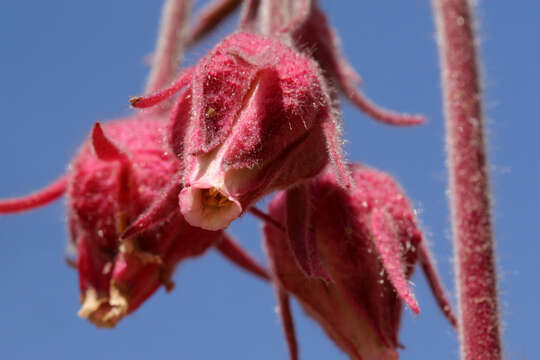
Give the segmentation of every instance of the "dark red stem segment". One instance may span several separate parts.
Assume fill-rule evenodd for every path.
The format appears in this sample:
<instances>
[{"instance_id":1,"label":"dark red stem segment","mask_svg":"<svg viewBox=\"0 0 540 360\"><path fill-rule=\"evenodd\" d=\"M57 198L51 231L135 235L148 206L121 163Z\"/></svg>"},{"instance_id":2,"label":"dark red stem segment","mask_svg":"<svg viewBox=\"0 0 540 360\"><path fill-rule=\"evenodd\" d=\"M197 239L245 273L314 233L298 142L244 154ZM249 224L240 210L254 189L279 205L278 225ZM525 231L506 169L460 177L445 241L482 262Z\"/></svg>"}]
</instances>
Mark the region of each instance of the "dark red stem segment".
<instances>
[{"instance_id":1,"label":"dark red stem segment","mask_svg":"<svg viewBox=\"0 0 540 360\"><path fill-rule=\"evenodd\" d=\"M264 221L270 224L271 224L279 229L284 232L286 232L285 228L281 223L274 219L270 216L259 209L253 206L247 210L255 216Z\"/></svg>"},{"instance_id":2,"label":"dark red stem segment","mask_svg":"<svg viewBox=\"0 0 540 360\"><path fill-rule=\"evenodd\" d=\"M397 113L379 106L372 102L359 91L347 80L342 81L343 91L345 95L353 104L370 117L375 120L385 124L397 126L409 126L421 124L425 122L425 118L420 115L413 115L402 113Z\"/></svg>"},{"instance_id":3,"label":"dark red stem segment","mask_svg":"<svg viewBox=\"0 0 540 360\"><path fill-rule=\"evenodd\" d=\"M250 255L228 235L224 232L223 238L217 243L216 247L219 252L232 262L250 273L259 277L264 280L269 281L270 277L267 271Z\"/></svg>"},{"instance_id":4,"label":"dark red stem segment","mask_svg":"<svg viewBox=\"0 0 540 360\"><path fill-rule=\"evenodd\" d=\"M57 180L44 189L38 191L38 192L22 197L0 200L0 214L16 213L31 210L46 205L55 200L64 194L67 186L68 176L64 176Z\"/></svg>"},{"instance_id":5,"label":"dark red stem segment","mask_svg":"<svg viewBox=\"0 0 540 360\"><path fill-rule=\"evenodd\" d=\"M188 45L192 45L200 40L213 30L227 17L240 6L243 0L214 0L196 15L196 20L193 26L189 37L189 41Z\"/></svg>"},{"instance_id":6,"label":"dark red stem segment","mask_svg":"<svg viewBox=\"0 0 540 360\"><path fill-rule=\"evenodd\" d=\"M454 328L457 328L457 321L448 298L437 271L435 264L429 251L423 243L421 242L418 249L420 262L422 269L434 296L441 310L447 319Z\"/></svg>"},{"instance_id":7,"label":"dark red stem segment","mask_svg":"<svg viewBox=\"0 0 540 360\"><path fill-rule=\"evenodd\" d=\"M298 360L298 347L295 330L294 323L290 306L289 296L285 289L283 289L277 282L275 285L276 291L276 295L278 300L279 308L279 313L284 331L289 351L290 360Z\"/></svg>"},{"instance_id":8,"label":"dark red stem segment","mask_svg":"<svg viewBox=\"0 0 540 360\"><path fill-rule=\"evenodd\" d=\"M461 347L461 356L463 360L496 360L502 358L497 289L497 281L491 215L491 210L484 129L484 120L479 72L475 42L473 10L469 2L465 0L432 0L435 17L441 62L442 79L445 110L453 234L456 257L456 268L459 311L459 328Z\"/></svg>"}]
</instances>

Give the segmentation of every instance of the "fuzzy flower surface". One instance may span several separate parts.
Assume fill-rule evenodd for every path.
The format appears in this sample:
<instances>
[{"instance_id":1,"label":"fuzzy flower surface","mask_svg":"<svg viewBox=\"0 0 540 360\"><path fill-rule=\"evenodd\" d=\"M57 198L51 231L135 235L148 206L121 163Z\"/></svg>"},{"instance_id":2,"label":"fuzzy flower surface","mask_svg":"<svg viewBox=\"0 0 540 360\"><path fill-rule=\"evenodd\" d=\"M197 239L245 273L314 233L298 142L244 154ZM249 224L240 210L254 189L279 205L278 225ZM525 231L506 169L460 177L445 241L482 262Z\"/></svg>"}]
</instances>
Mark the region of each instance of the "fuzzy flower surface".
<instances>
[{"instance_id":1,"label":"fuzzy flower surface","mask_svg":"<svg viewBox=\"0 0 540 360\"><path fill-rule=\"evenodd\" d=\"M136 107L152 106L181 88L186 87L177 100L171 114L170 142L173 150L184 163L184 187L179 196L180 208L188 223L210 230L224 229L262 196L276 189L285 188L304 181L318 174L331 159L343 183L349 184L348 174L342 165L342 157L339 137L340 129L325 83L316 62L278 41L250 33L240 32L225 38L193 68L187 69L171 88L145 98L135 98L130 101Z\"/></svg>"},{"instance_id":2,"label":"fuzzy flower surface","mask_svg":"<svg viewBox=\"0 0 540 360\"><path fill-rule=\"evenodd\" d=\"M356 186L353 191L345 191L330 172L321 175L307 184L310 193L303 198L290 191L278 193L269 206L269 216L284 225L284 229L268 222L264 227L266 249L280 300L280 309L290 347L295 359L296 345L286 294L294 295L308 314L321 325L330 338L354 360L384 360L397 359L398 336L403 302L415 313L419 313L419 307L408 285L408 281L419 258L422 236L416 224L415 214L401 188L387 174L359 165L352 165L351 170ZM311 224L305 224L306 208L311 209ZM301 235L306 236L311 240L303 242L294 238ZM443 303L447 305L444 294L440 293ZM303 232L298 230L299 224L305 228ZM306 271L306 266L313 268L313 272Z\"/></svg>"}]
</instances>

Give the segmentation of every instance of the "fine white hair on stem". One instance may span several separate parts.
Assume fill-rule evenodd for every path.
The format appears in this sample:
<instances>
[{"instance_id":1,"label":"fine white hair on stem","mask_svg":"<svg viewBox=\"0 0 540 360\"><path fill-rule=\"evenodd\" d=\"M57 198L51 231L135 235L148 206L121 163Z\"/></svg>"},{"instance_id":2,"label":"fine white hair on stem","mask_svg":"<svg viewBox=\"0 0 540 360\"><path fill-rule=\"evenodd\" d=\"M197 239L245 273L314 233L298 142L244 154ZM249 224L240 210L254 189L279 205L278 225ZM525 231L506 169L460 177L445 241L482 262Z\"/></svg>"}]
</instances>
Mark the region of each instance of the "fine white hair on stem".
<instances>
[{"instance_id":1,"label":"fine white hair on stem","mask_svg":"<svg viewBox=\"0 0 540 360\"><path fill-rule=\"evenodd\" d=\"M462 360L477 360L482 359L499 360L503 358L499 313L495 248L492 225L490 189L483 106L474 11L472 0L432 0L440 57L447 144L447 154L449 174L450 202L454 248L456 260L456 277L459 317L458 321Z\"/></svg>"},{"instance_id":2,"label":"fine white hair on stem","mask_svg":"<svg viewBox=\"0 0 540 360\"><path fill-rule=\"evenodd\" d=\"M192 0L165 0L163 7L159 33L155 50L153 55L151 71L148 80L146 88L146 93L152 93L169 84L177 73L179 66L179 62L186 46L188 34L188 20L191 10L192 4Z\"/></svg>"}]
</instances>

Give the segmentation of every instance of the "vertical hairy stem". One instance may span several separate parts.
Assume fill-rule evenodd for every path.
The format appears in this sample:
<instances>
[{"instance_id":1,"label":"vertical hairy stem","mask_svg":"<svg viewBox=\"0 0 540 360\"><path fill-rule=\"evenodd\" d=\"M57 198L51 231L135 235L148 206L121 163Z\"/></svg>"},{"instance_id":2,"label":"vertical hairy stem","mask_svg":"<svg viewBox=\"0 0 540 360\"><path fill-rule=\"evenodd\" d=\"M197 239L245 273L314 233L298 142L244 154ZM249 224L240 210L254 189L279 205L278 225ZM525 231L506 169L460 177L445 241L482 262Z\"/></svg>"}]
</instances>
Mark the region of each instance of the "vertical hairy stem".
<instances>
[{"instance_id":1,"label":"vertical hairy stem","mask_svg":"<svg viewBox=\"0 0 540 360\"><path fill-rule=\"evenodd\" d=\"M186 45L188 33L187 24L192 4L192 0L166 0L163 7L161 22L156 48L153 55L152 64L152 69L148 81L146 89L146 93L152 93L164 87L169 84L177 73L179 65L179 60Z\"/></svg>"},{"instance_id":2,"label":"vertical hairy stem","mask_svg":"<svg viewBox=\"0 0 540 360\"><path fill-rule=\"evenodd\" d=\"M263 35L268 36L275 34L280 29L286 25L289 21L291 16L293 5L293 0L260 0L259 21L259 30Z\"/></svg>"},{"instance_id":3,"label":"vertical hairy stem","mask_svg":"<svg viewBox=\"0 0 540 360\"><path fill-rule=\"evenodd\" d=\"M462 360L495 360L502 359L497 291L497 279L494 255L494 246L490 208L489 186L480 80L474 30L473 8L467 0L432 0L435 17L441 63L447 138L447 147L453 233L456 262L457 285L460 317L458 321L460 334Z\"/></svg>"}]
</instances>

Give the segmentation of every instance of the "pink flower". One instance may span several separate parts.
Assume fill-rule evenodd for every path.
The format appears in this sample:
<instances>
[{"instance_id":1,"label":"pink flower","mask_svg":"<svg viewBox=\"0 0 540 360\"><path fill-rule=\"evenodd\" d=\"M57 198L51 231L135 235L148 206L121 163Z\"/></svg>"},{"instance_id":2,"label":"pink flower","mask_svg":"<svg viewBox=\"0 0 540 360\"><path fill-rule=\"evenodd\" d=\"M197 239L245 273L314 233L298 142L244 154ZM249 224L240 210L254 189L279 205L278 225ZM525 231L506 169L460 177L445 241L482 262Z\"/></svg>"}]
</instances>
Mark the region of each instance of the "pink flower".
<instances>
[{"instance_id":1,"label":"pink flower","mask_svg":"<svg viewBox=\"0 0 540 360\"><path fill-rule=\"evenodd\" d=\"M130 101L137 107L153 106L184 86L188 87L177 99L171 115L170 141L173 150L183 161L185 187L179 195L180 208L189 224L211 230L223 229L261 197L276 189L282 189L309 179L318 174L330 159L335 166L341 183L350 187L350 179L342 162L338 118L334 112L325 83L315 62L280 42L249 33L237 33L226 38L193 68L186 70L172 87L144 98L135 98Z\"/></svg>"},{"instance_id":2,"label":"pink flower","mask_svg":"<svg viewBox=\"0 0 540 360\"><path fill-rule=\"evenodd\" d=\"M416 263L420 260L441 307L454 325L455 321L422 239L422 235L416 223L415 214L399 186L387 174L359 165L351 165L351 170L356 186L354 190L346 191L340 187L333 174L327 172L301 187L278 193L269 206L269 216L284 226L268 223L264 226L267 251L275 281L283 319L292 357L296 358L296 342L286 293L293 294L307 313L319 323L334 342L353 359L374 360L397 359L398 333L403 301L415 313L419 313L419 307L407 284Z\"/></svg>"},{"instance_id":3,"label":"pink flower","mask_svg":"<svg viewBox=\"0 0 540 360\"><path fill-rule=\"evenodd\" d=\"M87 318L99 326L113 327L122 317L136 309L162 284L168 289L172 289L171 275L177 263L184 258L200 255L221 237L220 233L201 231L186 224L174 203L160 217L151 230L121 239L122 233L161 196L162 192L180 169L180 164L163 144L165 136L163 123L157 119L125 119L107 124L105 135L98 124L94 129L91 141L84 144L73 162L67 189L71 238L78 250L77 264L79 272L83 306L79 312L80 316ZM180 192L181 184L176 179L176 192Z\"/></svg>"},{"instance_id":4,"label":"pink flower","mask_svg":"<svg viewBox=\"0 0 540 360\"><path fill-rule=\"evenodd\" d=\"M169 291L174 287L170 277L179 262L185 259L202 255L209 248L214 246L232 261L261 277L266 278L266 273L223 232L213 232L190 226L179 212L177 199L182 187L180 180L181 164L164 144L166 127L161 117L140 115L108 123L103 130L99 124L95 125L90 138L81 148L72 163L68 174L48 189L29 197L0 201L0 213L9 213L31 209L51 201L67 192L68 218L71 242L77 251L76 266L78 270L82 304L79 315L102 327L113 327L126 315L134 311L162 285Z\"/></svg>"}]
</instances>

